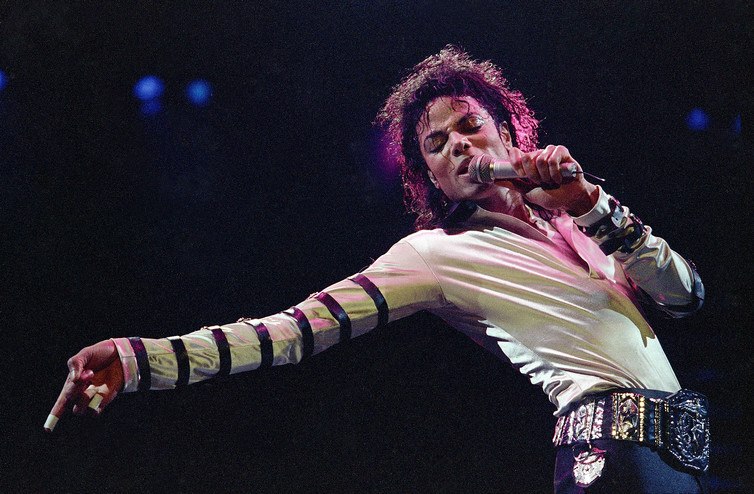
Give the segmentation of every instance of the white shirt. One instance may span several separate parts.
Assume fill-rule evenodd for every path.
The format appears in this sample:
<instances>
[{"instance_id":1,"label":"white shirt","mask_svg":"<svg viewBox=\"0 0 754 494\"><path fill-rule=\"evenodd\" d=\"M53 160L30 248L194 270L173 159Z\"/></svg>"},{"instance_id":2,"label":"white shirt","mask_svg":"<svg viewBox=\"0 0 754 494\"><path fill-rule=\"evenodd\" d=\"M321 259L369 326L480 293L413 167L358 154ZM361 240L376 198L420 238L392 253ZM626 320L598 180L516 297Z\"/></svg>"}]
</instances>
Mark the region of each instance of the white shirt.
<instances>
[{"instance_id":1,"label":"white shirt","mask_svg":"<svg viewBox=\"0 0 754 494\"><path fill-rule=\"evenodd\" d=\"M388 304L390 321L427 309L514 367L543 389L559 413L585 394L613 388L640 388L674 392L681 388L656 336L638 307L634 282L659 303L682 306L693 300L694 273L686 262L648 228L646 236L634 253L605 256L595 243L578 230L577 225L589 225L608 212L608 196L601 190L597 205L584 216L574 219L564 214L547 222L533 215L530 224L505 214L478 209L459 230L423 230L403 238L362 273L378 288ZM377 326L376 304L361 287L348 278L323 290L338 302L350 318L353 338ZM292 316L282 313L250 321L265 324L273 343L273 365L299 362L302 356L301 334ZM212 377L219 369L218 349L209 329L203 329L181 337L187 349L191 383ZM233 373L256 369L261 363L260 342L252 325L241 322L221 326L230 344ZM151 389L173 389L177 378L177 361L168 339L143 339L151 374ZM314 295L297 305L307 317L313 331L315 355L340 341L340 323ZM123 363L127 392L136 390L139 378L136 358L127 338L114 339Z\"/></svg>"}]
</instances>

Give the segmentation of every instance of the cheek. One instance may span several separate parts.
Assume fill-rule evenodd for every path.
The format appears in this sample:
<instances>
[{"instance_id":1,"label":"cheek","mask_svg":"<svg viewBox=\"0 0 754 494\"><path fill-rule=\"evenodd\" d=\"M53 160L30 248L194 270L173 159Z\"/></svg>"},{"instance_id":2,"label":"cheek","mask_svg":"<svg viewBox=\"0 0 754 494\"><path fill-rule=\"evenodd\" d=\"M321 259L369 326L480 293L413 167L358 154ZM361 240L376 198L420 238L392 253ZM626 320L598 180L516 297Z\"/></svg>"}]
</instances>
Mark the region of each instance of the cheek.
<instances>
[{"instance_id":1,"label":"cheek","mask_svg":"<svg viewBox=\"0 0 754 494\"><path fill-rule=\"evenodd\" d=\"M489 130L480 137L485 140L488 147L496 148L503 147L502 141L498 135L493 130Z\"/></svg>"},{"instance_id":2,"label":"cheek","mask_svg":"<svg viewBox=\"0 0 754 494\"><path fill-rule=\"evenodd\" d=\"M441 177L445 174L446 170L443 160L434 155L430 156L424 156L425 165L427 166L428 171L432 173L436 177Z\"/></svg>"}]
</instances>

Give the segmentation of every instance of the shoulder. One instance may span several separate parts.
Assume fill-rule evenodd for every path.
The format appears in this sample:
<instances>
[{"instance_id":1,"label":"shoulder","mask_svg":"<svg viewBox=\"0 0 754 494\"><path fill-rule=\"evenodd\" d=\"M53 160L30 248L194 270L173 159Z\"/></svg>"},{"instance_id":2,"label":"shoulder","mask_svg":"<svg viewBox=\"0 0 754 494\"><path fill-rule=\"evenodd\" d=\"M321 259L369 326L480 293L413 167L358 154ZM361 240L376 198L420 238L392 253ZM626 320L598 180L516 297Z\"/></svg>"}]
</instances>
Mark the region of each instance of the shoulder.
<instances>
[{"instance_id":1,"label":"shoulder","mask_svg":"<svg viewBox=\"0 0 754 494\"><path fill-rule=\"evenodd\" d=\"M434 229L417 231L401 239L397 244L408 244L419 253L423 255L427 255L444 251L453 246L467 241L470 230L466 229L450 229L436 228Z\"/></svg>"}]
</instances>

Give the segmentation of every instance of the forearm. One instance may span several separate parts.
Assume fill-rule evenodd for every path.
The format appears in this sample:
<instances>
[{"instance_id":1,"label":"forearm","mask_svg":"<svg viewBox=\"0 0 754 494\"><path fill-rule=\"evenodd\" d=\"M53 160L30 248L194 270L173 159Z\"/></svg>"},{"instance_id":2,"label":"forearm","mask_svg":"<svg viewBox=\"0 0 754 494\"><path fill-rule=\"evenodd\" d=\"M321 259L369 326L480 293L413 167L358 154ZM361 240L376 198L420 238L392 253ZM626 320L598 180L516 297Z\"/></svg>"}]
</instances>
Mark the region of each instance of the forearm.
<instances>
[{"instance_id":1,"label":"forearm","mask_svg":"<svg viewBox=\"0 0 754 494\"><path fill-rule=\"evenodd\" d=\"M600 190L600 196L593 209L586 214L574 219L578 226L598 244L605 254L610 255L620 262L627 277L659 308L673 317L680 317L691 314L701 307L704 296L704 289L701 280L692 265L677 253L672 250L664 239L654 236L651 227L642 224L630 212L627 208L613 201L604 191Z\"/></svg>"},{"instance_id":2,"label":"forearm","mask_svg":"<svg viewBox=\"0 0 754 494\"><path fill-rule=\"evenodd\" d=\"M204 328L182 336L158 339L142 338L120 338L114 339L123 367L125 391L168 389L205 380L255 369L265 366L300 362L303 356L303 339L294 319L281 313L256 321L264 325L266 332L257 325L241 322ZM326 334L321 334L319 338L326 338Z\"/></svg>"},{"instance_id":3,"label":"forearm","mask_svg":"<svg viewBox=\"0 0 754 494\"><path fill-rule=\"evenodd\" d=\"M153 389L170 389L212 378L277 365L297 363L338 343L358 336L388 322L443 303L442 294L435 277L410 245L400 242L363 272L336 283L287 310L261 319L243 318L237 322L220 326L206 327L183 336L158 339L140 338L114 338L122 364L125 381L124 392Z\"/></svg>"},{"instance_id":4,"label":"forearm","mask_svg":"<svg viewBox=\"0 0 754 494\"><path fill-rule=\"evenodd\" d=\"M650 297L656 307L671 317L682 317L690 315L700 309L704 300L704 287L699 275L691 263L670 248L665 240L652 234L651 227L645 226L646 232L634 251L630 253L615 252L614 256L623 264L625 273L641 290L644 294Z\"/></svg>"}]
</instances>

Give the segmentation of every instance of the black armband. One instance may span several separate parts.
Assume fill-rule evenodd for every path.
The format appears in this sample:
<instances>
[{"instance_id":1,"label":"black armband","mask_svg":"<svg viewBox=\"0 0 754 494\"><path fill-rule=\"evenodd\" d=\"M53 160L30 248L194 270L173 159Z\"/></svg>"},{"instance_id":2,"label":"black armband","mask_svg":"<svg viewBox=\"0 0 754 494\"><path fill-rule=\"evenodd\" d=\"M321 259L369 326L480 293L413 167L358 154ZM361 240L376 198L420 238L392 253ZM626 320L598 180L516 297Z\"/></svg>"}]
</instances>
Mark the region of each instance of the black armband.
<instances>
[{"instance_id":1,"label":"black armband","mask_svg":"<svg viewBox=\"0 0 754 494\"><path fill-rule=\"evenodd\" d=\"M627 254L633 253L638 247L640 241L644 236L645 232L645 228L642 221L638 217L631 213L629 217L633 222L625 229L625 233L623 236L623 241L618 250L622 253Z\"/></svg>"},{"instance_id":2,"label":"black armband","mask_svg":"<svg viewBox=\"0 0 754 494\"><path fill-rule=\"evenodd\" d=\"M188 384L190 376L190 364L186 347L183 340L178 336L168 338L175 354L177 366L177 379L175 383L176 387L184 386Z\"/></svg>"},{"instance_id":3,"label":"black armband","mask_svg":"<svg viewBox=\"0 0 754 494\"><path fill-rule=\"evenodd\" d=\"M260 359L261 359L259 368L267 368L272 366L274 357L273 348L273 343L267 327L260 321L256 322L256 324L252 318L241 318L236 322L246 324L252 327L256 334L260 345Z\"/></svg>"},{"instance_id":4,"label":"black armband","mask_svg":"<svg viewBox=\"0 0 754 494\"><path fill-rule=\"evenodd\" d=\"M130 337L128 339L132 347L137 362L138 370L138 391L148 391L151 387L151 372L147 353L144 345L140 337Z\"/></svg>"},{"instance_id":5,"label":"black armband","mask_svg":"<svg viewBox=\"0 0 754 494\"><path fill-rule=\"evenodd\" d=\"M645 233L644 225L638 217L631 213L626 215L627 210L613 197L609 197L610 213L591 225L585 227L579 226L580 230L598 244L599 248L606 256L618 251L625 254L631 254L638 246Z\"/></svg>"},{"instance_id":6,"label":"black armband","mask_svg":"<svg viewBox=\"0 0 754 494\"><path fill-rule=\"evenodd\" d=\"M313 334L310 322L308 320L307 316L299 308L294 306L284 312L294 319L301 334L302 340L302 355L301 360L304 360L308 358L313 354L314 344Z\"/></svg>"},{"instance_id":7,"label":"black armband","mask_svg":"<svg viewBox=\"0 0 754 494\"><path fill-rule=\"evenodd\" d=\"M578 227L581 231L589 237L596 237L597 239L608 236L616 230L622 227L625 222L625 215L623 209L618 201L614 197L609 197L610 213L591 225Z\"/></svg>"}]
</instances>

